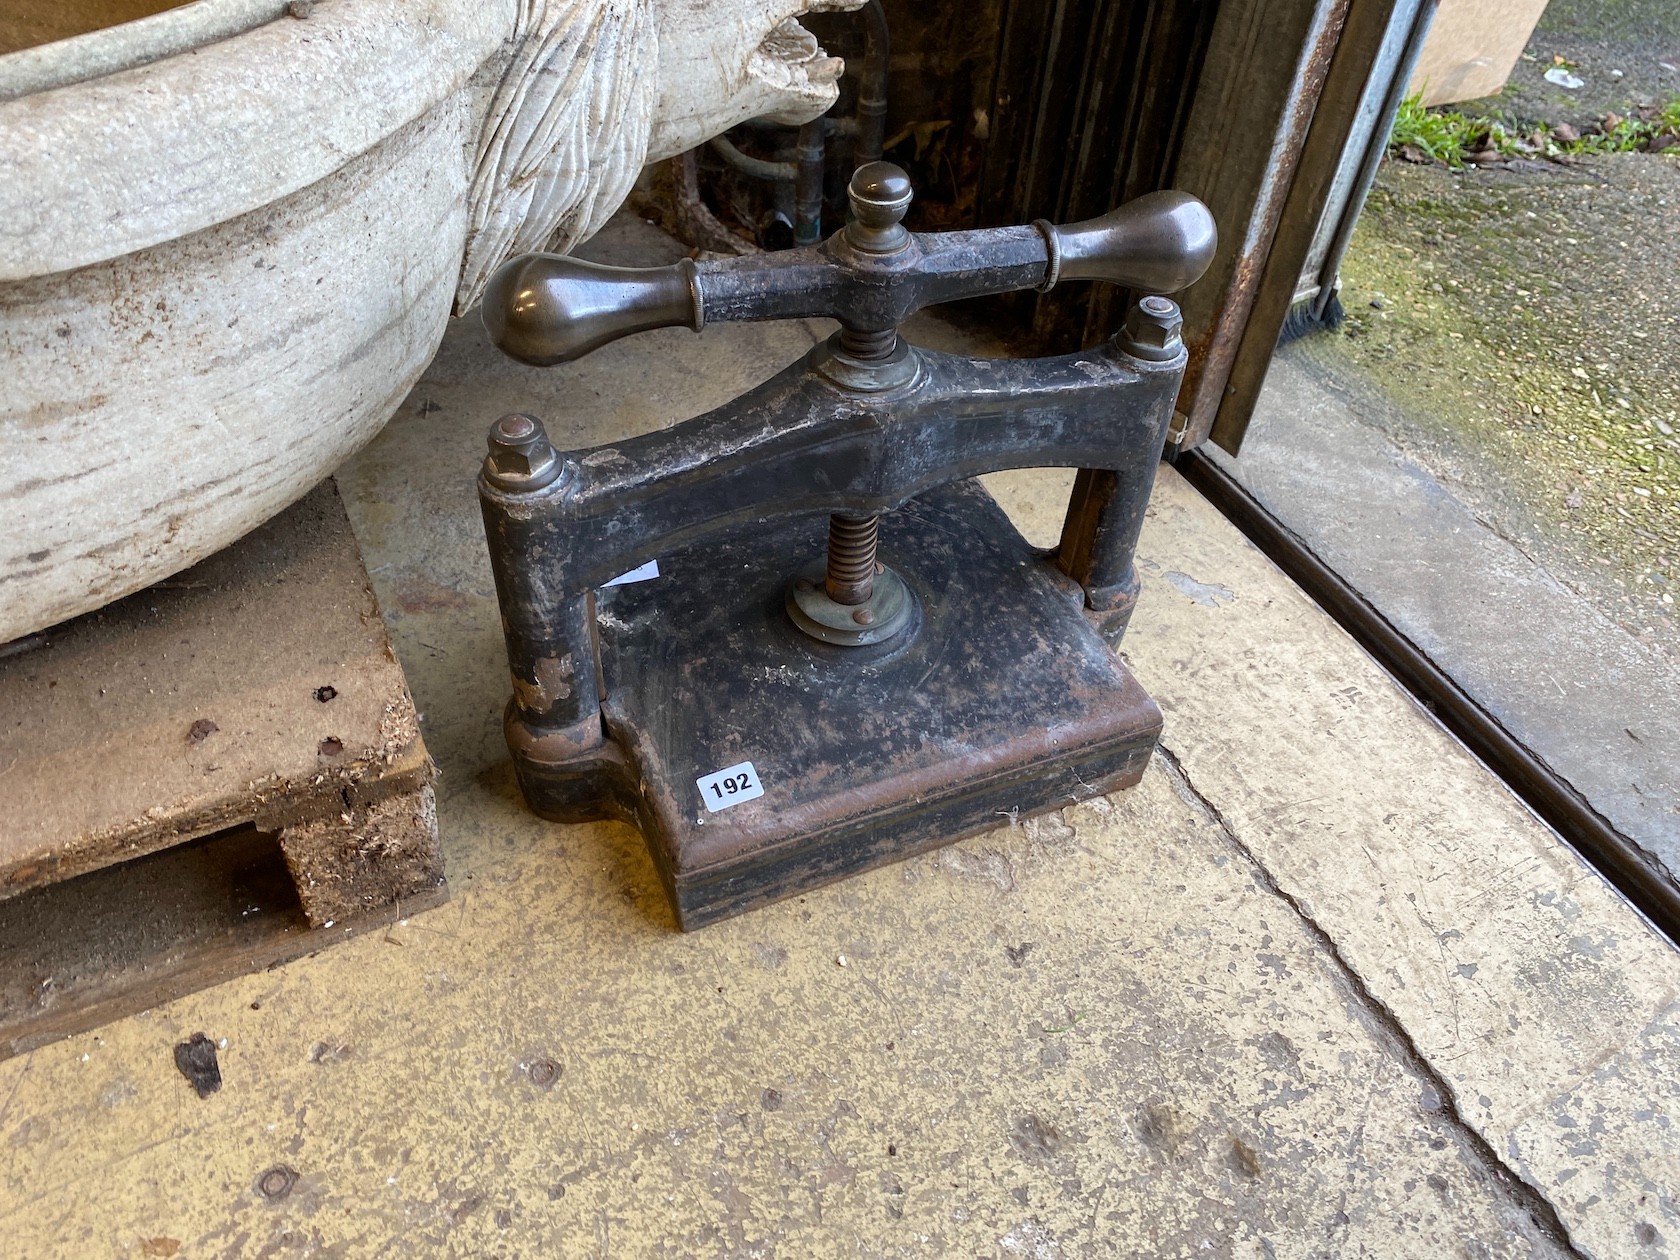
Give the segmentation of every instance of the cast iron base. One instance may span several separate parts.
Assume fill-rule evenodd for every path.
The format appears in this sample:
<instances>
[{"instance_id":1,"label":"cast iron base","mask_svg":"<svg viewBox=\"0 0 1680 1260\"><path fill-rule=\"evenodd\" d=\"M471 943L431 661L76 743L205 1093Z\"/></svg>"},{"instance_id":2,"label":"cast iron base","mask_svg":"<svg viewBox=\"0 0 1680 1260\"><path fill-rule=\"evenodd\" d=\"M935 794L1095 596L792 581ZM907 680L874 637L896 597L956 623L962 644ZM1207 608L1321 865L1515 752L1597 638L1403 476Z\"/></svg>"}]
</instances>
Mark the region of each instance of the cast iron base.
<instances>
[{"instance_id":1,"label":"cast iron base","mask_svg":"<svg viewBox=\"0 0 1680 1260\"><path fill-rule=\"evenodd\" d=\"M640 826L684 930L943 844L1138 782L1160 732L1161 715L1087 618L1080 589L1023 540L983 488L963 481L934 490L881 519L881 560L905 578L919 606L908 631L890 644L840 648L815 641L792 625L785 608L787 583L824 548L827 515L786 519L718 535L661 559L658 579L601 590L597 597L607 743L562 758L525 751L512 731L521 786L534 811L559 821L618 816ZM718 812L708 811L698 779L748 762L750 779L708 792Z\"/></svg>"}]
</instances>

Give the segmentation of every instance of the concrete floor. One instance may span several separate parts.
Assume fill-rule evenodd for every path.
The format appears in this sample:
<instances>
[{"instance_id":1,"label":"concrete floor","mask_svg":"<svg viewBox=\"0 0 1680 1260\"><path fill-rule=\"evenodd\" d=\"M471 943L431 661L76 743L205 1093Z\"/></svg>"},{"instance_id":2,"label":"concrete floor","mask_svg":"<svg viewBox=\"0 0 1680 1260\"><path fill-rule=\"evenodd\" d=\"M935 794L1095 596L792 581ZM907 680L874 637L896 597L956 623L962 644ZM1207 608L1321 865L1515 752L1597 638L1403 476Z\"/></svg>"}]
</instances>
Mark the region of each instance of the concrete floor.
<instances>
[{"instance_id":1,"label":"concrete floor","mask_svg":"<svg viewBox=\"0 0 1680 1260\"><path fill-rule=\"evenodd\" d=\"M1680 1251L1680 958L1182 482L1164 470L1141 548L1145 592L1124 653L1166 714L1165 746L1137 789L991 834L687 936L676 934L638 836L622 825L548 826L521 809L500 738L506 675L472 482L488 421L516 407L541 413L562 445L586 445L667 422L723 400L812 342L804 324L652 334L547 373L500 363L464 322L387 431L339 477L443 775L438 805L454 901L398 926L0 1064L0 1229L13 1255L1094 1256L1664 1256ZM1054 537L1067 475L1008 474L993 487L1032 538ZM170 1062L172 1045L199 1029L225 1042L222 1091L200 1101ZM622 220L597 247L608 257L658 261L662 241Z\"/></svg>"}]
</instances>

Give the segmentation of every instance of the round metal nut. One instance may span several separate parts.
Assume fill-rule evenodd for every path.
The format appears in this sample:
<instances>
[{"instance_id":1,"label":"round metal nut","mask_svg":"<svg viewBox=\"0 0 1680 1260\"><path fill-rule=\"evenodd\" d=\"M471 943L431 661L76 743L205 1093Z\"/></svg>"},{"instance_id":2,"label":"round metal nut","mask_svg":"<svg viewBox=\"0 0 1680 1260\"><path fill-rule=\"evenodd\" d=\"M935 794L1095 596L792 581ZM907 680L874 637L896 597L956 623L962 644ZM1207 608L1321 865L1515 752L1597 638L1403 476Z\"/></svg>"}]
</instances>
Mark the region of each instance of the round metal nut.
<instances>
[{"instance_id":1,"label":"round metal nut","mask_svg":"<svg viewBox=\"0 0 1680 1260\"><path fill-rule=\"evenodd\" d=\"M789 584L784 605L795 627L819 641L839 646L859 646L887 642L916 624L917 599L906 582L889 567L876 577L867 603L861 606L842 604L830 598L825 587L826 557L814 561Z\"/></svg>"},{"instance_id":2,"label":"round metal nut","mask_svg":"<svg viewBox=\"0 0 1680 1260\"><path fill-rule=\"evenodd\" d=\"M537 432L538 426L535 420L527 415L515 413L501 417L494 426L493 439L496 443L507 445L515 445L529 441Z\"/></svg>"},{"instance_id":3,"label":"round metal nut","mask_svg":"<svg viewBox=\"0 0 1680 1260\"><path fill-rule=\"evenodd\" d=\"M487 480L499 489L512 492L526 492L545 488L559 476L562 466L559 456L550 443L541 423L530 416L516 413L501 417L492 427L488 439L488 453L485 469Z\"/></svg>"},{"instance_id":4,"label":"round metal nut","mask_svg":"<svg viewBox=\"0 0 1680 1260\"><path fill-rule=\"evenodd\" d=\"M1121 348L1135 357L1151 361L1166 361L1176 358L1182 349L1182 318L1177 304L1164 297L1150 295L1134 304L1128 314L1119 338Z\"/></svg>"}]
</instances>

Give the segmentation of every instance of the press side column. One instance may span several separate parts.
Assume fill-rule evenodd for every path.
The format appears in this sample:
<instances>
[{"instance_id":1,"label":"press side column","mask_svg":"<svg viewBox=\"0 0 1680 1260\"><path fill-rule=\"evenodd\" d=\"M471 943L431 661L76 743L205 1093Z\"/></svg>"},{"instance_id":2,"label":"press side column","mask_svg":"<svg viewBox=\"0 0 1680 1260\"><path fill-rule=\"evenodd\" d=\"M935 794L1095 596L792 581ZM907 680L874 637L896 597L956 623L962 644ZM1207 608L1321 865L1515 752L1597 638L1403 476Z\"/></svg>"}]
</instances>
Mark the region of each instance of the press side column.
<instances>
[{"instance_id":1,"label":"press side column","mask_svg":"<svg viewBox=\"0 0 1680 1260\"><path fill-rule=\"evenodd\" d=\"M1135 606L1140 584L1135 569L1135 554L1185 360L1180 334L1182 322L1177 305L1165 297L1149 296L1134 304L1117 339L1120 349L1149 365L1173 365L1171 388L1163 389L1158 413L1143 445L1121 469L1080 469L1077 474L1057 555L1058 566L1084 588L1087 612L1111 645L1119 645Z\"/></svg>"}]
</instances>

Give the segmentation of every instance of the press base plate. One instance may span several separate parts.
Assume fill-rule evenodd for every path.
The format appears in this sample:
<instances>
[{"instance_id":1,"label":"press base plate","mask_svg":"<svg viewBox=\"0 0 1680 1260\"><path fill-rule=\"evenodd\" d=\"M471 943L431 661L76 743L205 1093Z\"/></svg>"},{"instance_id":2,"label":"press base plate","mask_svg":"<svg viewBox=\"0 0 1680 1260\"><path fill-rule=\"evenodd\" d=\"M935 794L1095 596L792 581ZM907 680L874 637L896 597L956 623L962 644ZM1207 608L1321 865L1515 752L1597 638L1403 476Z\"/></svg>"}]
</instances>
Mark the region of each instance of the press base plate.
<instances>
[{"instance_id":1,"label":"press base plate","mask_svg":"<svg viewBox=\"0 0 1680 1260\"><path fill-rule=\"evenodd\" d=\"M1161 714L1085 616L1080 590L1024 541L985 491L973 482L957 482L930 492L881 519L881 557L913 590L917 622L888 643L846 648L817 642L791 624L785 605L788 574L800 572L825 546L827 515L784 519L723 535L660 559L658 579L601 590L597 598L608 743L570 767L518 761L522 788L535 811L555 818L626 816L641 828L683 929L690 929L937 846L1134 784L1140 777L1161 730Z\"/></svg>"}]
</instances>

